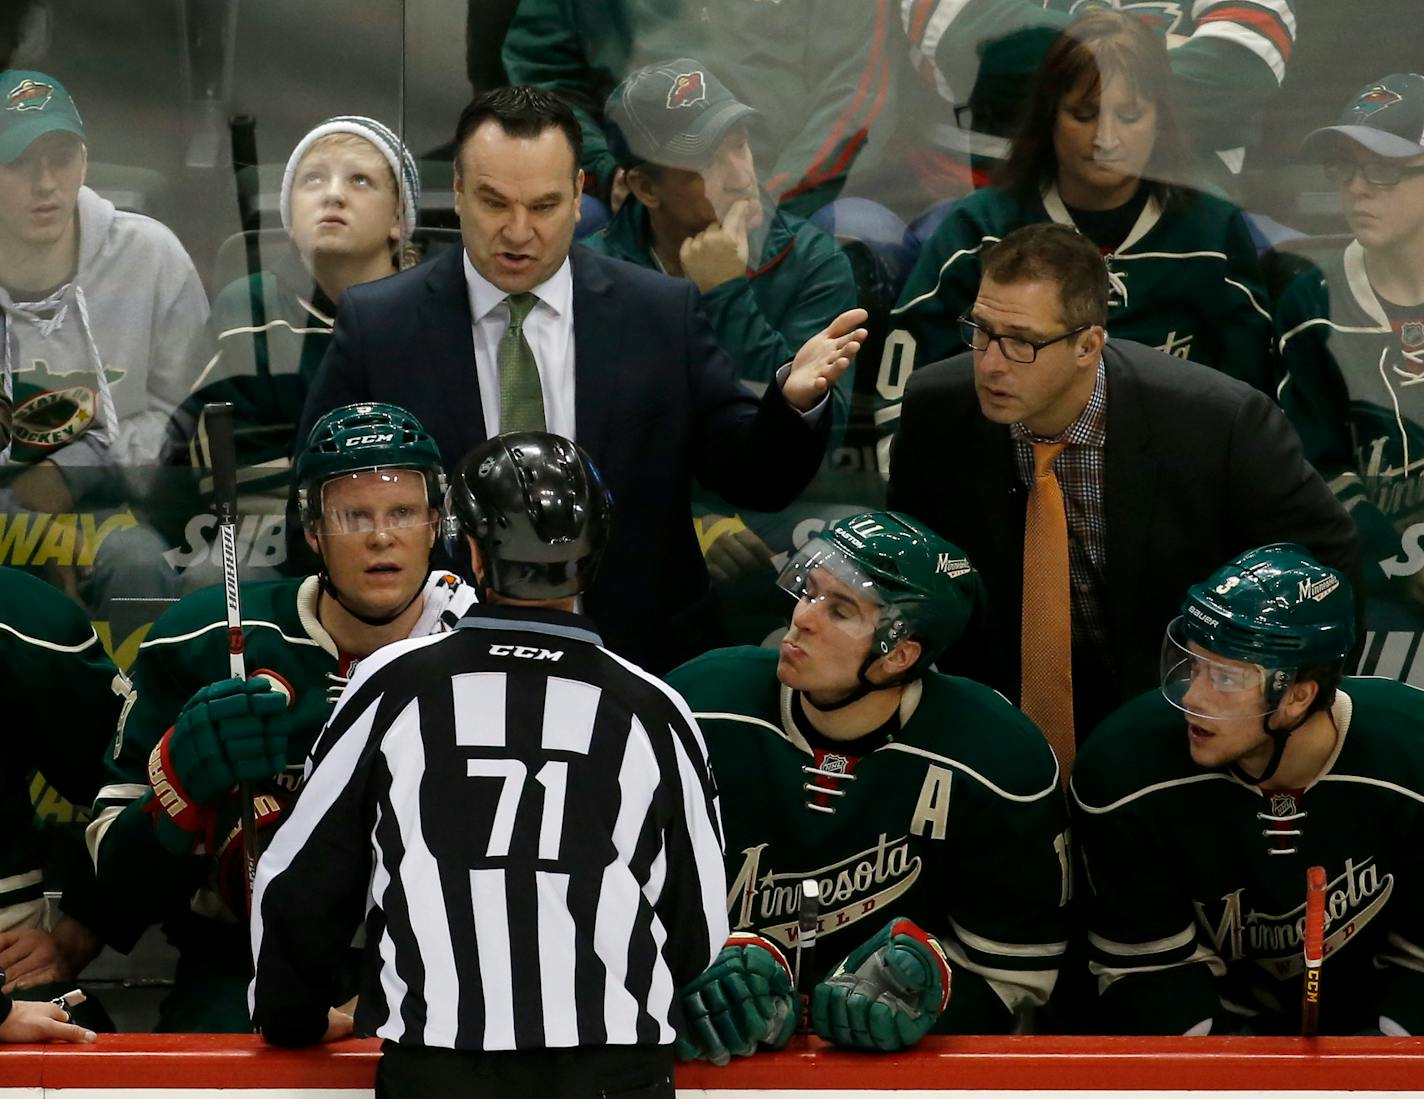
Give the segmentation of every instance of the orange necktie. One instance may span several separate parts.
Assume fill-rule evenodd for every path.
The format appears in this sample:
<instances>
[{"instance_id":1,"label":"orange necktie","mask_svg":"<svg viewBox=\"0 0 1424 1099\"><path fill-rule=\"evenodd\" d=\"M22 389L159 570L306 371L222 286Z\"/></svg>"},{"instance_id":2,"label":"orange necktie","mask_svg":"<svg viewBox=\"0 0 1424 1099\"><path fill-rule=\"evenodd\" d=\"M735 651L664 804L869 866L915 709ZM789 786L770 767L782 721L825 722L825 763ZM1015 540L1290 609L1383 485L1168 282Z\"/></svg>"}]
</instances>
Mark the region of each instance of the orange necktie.
<instances>
[{"instance_id":1,"label":"orange necktie","mask_svg":"<svg viewBox=\"0 0 1424 1099\"><path fill-rule=\"evenodd\" d=\"M1062 781L1067 782L1075 752L1073 720L1071 656L1072 632L1067 520L1063 493L1051 466L1067 444L1059 443L1033 443L1035 476L1028 500L1025 527L1021 647L1021 710L1040 727L1058 759Z\"/></svg>"}]
</instances>

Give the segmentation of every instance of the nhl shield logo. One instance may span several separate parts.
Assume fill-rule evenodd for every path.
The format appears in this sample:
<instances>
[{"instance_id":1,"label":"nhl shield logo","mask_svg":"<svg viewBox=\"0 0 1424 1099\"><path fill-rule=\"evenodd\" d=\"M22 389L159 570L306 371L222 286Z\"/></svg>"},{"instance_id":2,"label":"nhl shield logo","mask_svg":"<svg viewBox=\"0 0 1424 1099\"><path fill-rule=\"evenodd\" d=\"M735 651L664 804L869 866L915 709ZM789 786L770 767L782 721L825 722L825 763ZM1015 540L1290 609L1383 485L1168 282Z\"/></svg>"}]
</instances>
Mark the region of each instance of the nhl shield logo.
<instances>
[{"instance_id":1,"label":"nhl shield logo","mask_svg":"<svg viewBox=\"0 0 1424 1099\"><path fill-rule=\"evenodd\" d=\"M1405 348L1412 351L1424 346L1424 322L1416 321L1412 321L1402 324L1400 331L1400 338Z\"/></svg>"},{"instance_id":2,"label":"nhl shield logo","mask_svg":"<svg viewBox=\"0 0 1424 1099\"><path fill-rule=\"evenodd\" d=\"M21 111L42 110L47 106L53 95L53 85L26 77L6 94L5 111Z\"/></svg>"},{"instance_id":3,"label":"nhl shield logo","mask_svg":"<svg viewBox=\"0 0 1424 1099\"><path fill-rule=\"evenodd\" d=\"M827 752L823 757L818 768L824 771L836 774L843 774L847 773L849 760L845 756L835 753Z\"/></svg>"},{"instance_id":4,"label":"nhl shield logo","mask_svg":"<svg viewBox=\"0 0 1424 1099\"><path fill-rule=\"evenodd\" d=\"M1295 797L1289 794L1272 794L1271 799L1271 815L1277 817L1286 817L1294 815L1297 811Z\"/></svg>"},{"instance_id":5,"label":"nhl shield logo","mask_svg":"<svg viewBox=\"0 0 1424 1099\"><path fill-rule=\"evenodd\" d=\"M1362 117L1368 117L1381 110L1401 102L1403 97L1398 93L1381 84L1377 84L1359 96L1350 109L1352 114Z\"/></svg>"},{"instance_id":6,"label":"nhl shield logo","mask_svg":"<svg viewBox=\"0 0 1424 1099\"><path fill-rule=\"evenodd\" d=\"M667 97L667 108L672 109L689 107L706 101L707 95L704 74L700 71L676 75Z\"/></svg>"}]
</instances>

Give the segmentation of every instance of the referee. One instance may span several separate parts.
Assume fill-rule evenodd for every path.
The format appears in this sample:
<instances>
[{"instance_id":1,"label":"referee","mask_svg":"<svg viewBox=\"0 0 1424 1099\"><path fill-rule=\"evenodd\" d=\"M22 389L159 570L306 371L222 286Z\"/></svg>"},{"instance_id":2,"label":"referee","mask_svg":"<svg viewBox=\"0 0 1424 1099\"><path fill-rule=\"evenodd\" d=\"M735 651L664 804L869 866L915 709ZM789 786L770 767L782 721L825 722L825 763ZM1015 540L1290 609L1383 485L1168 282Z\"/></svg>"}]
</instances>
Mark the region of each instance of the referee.
<instances>
[{"instance_id":1,"label":"referee","mask_svg":"<svg viewBox=\"0 0 1424 1099\"><path fill-rule=\"evenodd\" d=\"M675 991L704 970L728 936L718 804L700 734L681 697L660 682L603 649L591 623L574 612L576 597L592 583L609 532L612 501L587 456L567 439L523 431L485 442L462 461L447 495L447 533L467 537L483 603L446 635L394 643L361 663L312 753L303 793L260 862L253 900L253 1021L273 1044L303 1044L350 1034L354 1021L334 1010L333 974L364 915L366 936L355 1031L385 1038L376 1097L672 1096Z\"/></svg>"}]
</instances>

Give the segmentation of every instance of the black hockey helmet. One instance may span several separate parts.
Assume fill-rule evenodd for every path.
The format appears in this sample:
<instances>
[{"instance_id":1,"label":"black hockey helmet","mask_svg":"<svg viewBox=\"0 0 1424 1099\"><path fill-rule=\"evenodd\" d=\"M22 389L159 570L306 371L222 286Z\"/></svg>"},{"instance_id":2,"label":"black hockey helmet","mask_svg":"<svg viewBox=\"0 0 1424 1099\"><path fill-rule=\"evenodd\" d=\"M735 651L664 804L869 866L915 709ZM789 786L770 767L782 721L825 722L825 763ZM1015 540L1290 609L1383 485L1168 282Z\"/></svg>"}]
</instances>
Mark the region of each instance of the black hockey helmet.
<instances>
[{"instance_id":1,"label":"black hockey helmet","mask_svg":"<svg viewBox=\"0 0 1424 1099\"><path fill-rule=\"evenodd\" d=\"M590 458L569 439L543 432L528 431L503 434L476 447L460 461L451 479L446 499L446 540L454 544L462 533L471 537L479 549L484 571L482 585L504 597L531 600L563 599L582 593L592 585L610 534L612 519L612 498Z\"/></svg>"}]
</instances>

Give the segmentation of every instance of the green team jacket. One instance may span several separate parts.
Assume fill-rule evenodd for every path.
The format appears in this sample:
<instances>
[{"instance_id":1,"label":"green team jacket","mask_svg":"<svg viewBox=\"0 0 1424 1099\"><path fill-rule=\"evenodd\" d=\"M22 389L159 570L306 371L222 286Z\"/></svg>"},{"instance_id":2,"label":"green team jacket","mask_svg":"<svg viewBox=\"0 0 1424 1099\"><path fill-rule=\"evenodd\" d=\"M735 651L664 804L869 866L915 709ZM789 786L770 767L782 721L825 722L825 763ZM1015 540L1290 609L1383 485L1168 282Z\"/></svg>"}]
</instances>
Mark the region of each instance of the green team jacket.
<instances>
[{"instance_id":1,"label":"green team jacket","mask_svg":"<svg viewBox=\"0 0 1424 1099\"><path fill-rule=\"evenodd\" d=\"M1051 992L1066 944L1070 870L1065 811L1055 759L1036 727L995 692L968 680L931 673L907 689L901 711L902 728L893 740L863 756L811 749L790 715L795 694L776 678L776 651L736 647L712 652L673 671L667 681L685 697L703 732L720 796L725 842L731 929L758 933L791 948L796 943L798 882L810 876L820 880L822 898L814 973L818 979L893 918L909 918L942 941L954 971L950 1004L936 1029L946 1033L994 1033L1008 1030L1020 1005L1042 1005Z\"/></svg>"},{"instance_id":2,"label":"green team jacket","mask_svg":"<svg viewBox=\"0 0 1424 1099\"><path fill-rule=\"evenodd\" d=\"M123 917L127 933L113 944L126 951L148 925L190 912L218 923L235 924L242 905L241 880L234 894L227 863L205 848L190 856L174 856L159 844L147 806L152 797L148 779L148 756L197 689L229 676L224 590L220 584L194 592L169 609L152 627L132 667L132 691L107 759L106 785L100 790L87 836L101 886ZM300 786L305 759L356 662L338 649L317 618L318 580L309 577L241 585L246 665L249 675L265 669L276 673L292 686L291 727L286 770L256 794L268 794L283 805ZM470 589L454 575L436 571L425 585L425 609L410 636L421 636L449 629L474 599ZM222 812L224 826L237 822L235 796ZM222 845L228 834L220 827L215 844Z\"/></svg>"},{"instance_id":3,"label":"green team jacket","mask_svg":"<svg viewBox=\"0 0 1424 1099\"><path fill-rule=\"evenodd\" d=\"M1078 754L1073 773L1074 829L1090 881L1090 957L1108 1021L1127 1033L1178 1034L1210 1018L1216 1031L1244 1028L1256 1033L1298 1034L1302 986L1302 917L1307 867L1322 865L1328 882L1320 1032L1346 1034L1376 1030L1383 1015L1415 1034L1424 1033L1424 783L1424 694L1404 684L1380 679L1348 677L1332 712L1341 736L1334 756L1304 793L1264 792L1222 771L1204 770L1191 761L1184 716L1154 691L1131 702L1094 731Z\"/></svg>"},{"instance_id":4,"label":"green team jacket","mask_svg":"<svg viewBox=\"0 0 1424 1099\"><path fill-rule=\"evenodd\" d=\"M39 927L43 910L45 841L30 795L31 774L37 769L67 800L80 807L90 804L102 780L103 756L128 688L81 610L55 588L17 569L0 567L0 665L5 680L6 722L12 733L0 775L0 832L6 839L0 847L0 930ZM103 931L100 915L91 908L92 890L75 881L67 892L62 906L92 929Z\"/></svg>"},{"instance_id":5,"label":"green team jacket","mask_svg":"<svg viewBox=\"0 0 1424 1099\"><path fill-rule=\"evenodd\" d=\"M502 58L510 83L546 86L564 94L574 107L584 136L583 166L604 196L617 164L603 128L603 105L615 86L628 74L646 64L690 56L706 65L739 99L761 111L752 142L771 194L795 212L810 213L834 195L874 123L893 108L893 72L902 44L895 31L890 0L847 3L843 0L614 0L521 0L504 40Z\"/></svg>"},{"instance_id":6,"label":"green team jacket","mask_svg":"<svg viewBox=\"0 0 1424 1099\"><path fill-rule=\"evenodd\" d=\"M264 271L228 285L216 298L210 322L217 350L170 424L168 444L172 461L206 469L211 465L199 423L203 405L214 400L234 403L234 439L242 496L264 493L286 497L294 438L305 398L330 342L336 309L295 260L276 272Z\"/></svg>"},{"instance_id":7,"label":"green team jacket","mask_svg":"<svg viewBox=\"0 0 1424 1099\"><path fill-rule=\"evenodd\" d=\"M856 291L850 262L830 237L803 218L780 213L764 203L766 234L755 266L748 267L744 276L730 280L701 295L701 306L722 348L736 365L740 377L763 388L773 382L778 368L791 362L802 345L841 313L856 306ZM594 250L653 270L659 267L652 254L647 209L630 195L606 228L581 242ZM855 363L836 382L833 394L831 450L841 441L849 418Z\"/></svg>"},{"instance_id":8,"label":"green team jacket","mask_svg":"<svg viewBox=\"0 0 1424 1099\"><path fill-rule=\"evenodd\" d=\"M1392 323L1368 281L1360 242L1352 241L1345 249L1325 258L1320 270L1309 271L1292 280L1276 308L1282 408L1301 436L1306 457L1324 475L1355 521L1363 542L1367 589L1384 596L1424 565L1419 547L1424 531L1424 481L1417 472L1424 453L1424 305L1413 322Z\"/></svg>"},{"instance_id":9,"label":"green team jacket","mask_svg":"<svg viewBox=\"0 0 1424 1099\"><path fill-rule=\"evenodd\" d=\"M1011 131L1029 85L1054 37L1078 15L1094 7L1128 12L1164 32L1189 39L1169 52L1176 112L1188 138L1201 149L1224 150L1251 144L1259 137L1261 109L1280 86L1294 46L1297 0L956 0L907 0L900 6L912 63L937 86L942 97L955 105L973 104L976 129L1002 135Z\"/></svg>"},{"instance_id":10,"label":"green team jacket","mask_svg":"<svg viewBox=\"0 0 1424 1099\"><path fill-rule=\"evenodd\" d=\"M1123 244L1106 258L1110 282L1108 329L1111 337L1134 340L1170 354L1212 366L1269 393L1272 382L1272 319L1266 308L1255 249L1238 208L1206 193L1190 192L1185 206L1164 209L1151 198ZM894 309L877 380L875 417L882 455L888 456L888 441L898 427L903 390L912 369L966 351L956 321L976 300L981 273L980 251L1018 227L1046 221L1074 225L1055 187L1050 186L1038 202L1028 203L998 187L979 190L956 204L922 250Z\"/></svg>"}]
</instances>

